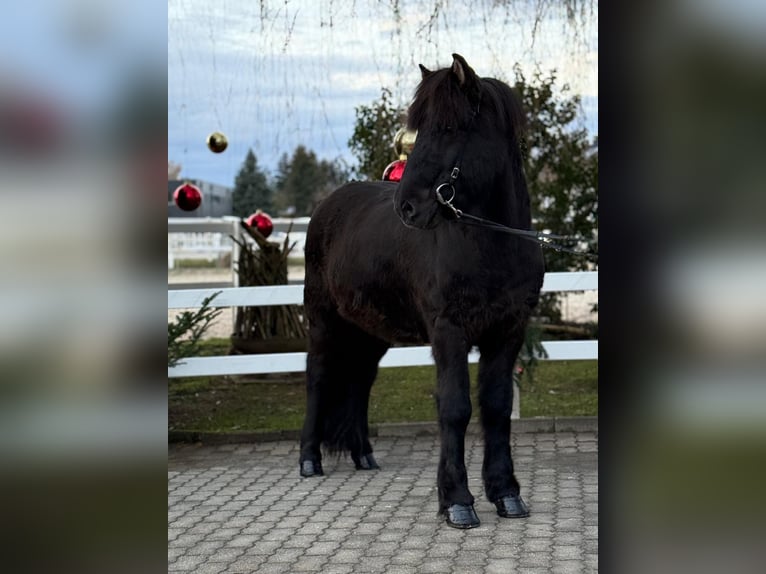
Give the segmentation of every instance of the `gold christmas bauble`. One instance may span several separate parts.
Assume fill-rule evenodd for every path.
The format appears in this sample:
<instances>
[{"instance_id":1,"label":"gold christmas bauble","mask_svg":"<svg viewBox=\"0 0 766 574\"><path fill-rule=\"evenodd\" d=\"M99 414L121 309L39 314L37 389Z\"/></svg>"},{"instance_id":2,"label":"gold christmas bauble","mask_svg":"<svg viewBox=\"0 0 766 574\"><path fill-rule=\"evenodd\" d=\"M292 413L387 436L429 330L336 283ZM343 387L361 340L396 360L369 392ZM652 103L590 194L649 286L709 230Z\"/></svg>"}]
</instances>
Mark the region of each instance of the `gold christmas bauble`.
<instances>
[{"instance_id":1,"label":"gold christmas bauble","mask_svg":"<svg viewBox=\"0 0 766 574\"><path fill-rule=\"evenodd\" d=\"M415 143L417 132L403 127L398 130L394 138L394 148L395 152L399 157L401 159L406 159L409 154L411 153Z\"/></svg>"},{"instance_id":2,"label":"gold christmas bauble","mask_svg":"<svg viewBox=\"0 0 766 574\"><path fill-rule=\"evenodd\" d=\"M207 145L210 150L215 153L222 153L226 149L228 145L228 141L226 137L223 133L217 131L210 134L207 139Z\"/></svg>"}]
</instances>

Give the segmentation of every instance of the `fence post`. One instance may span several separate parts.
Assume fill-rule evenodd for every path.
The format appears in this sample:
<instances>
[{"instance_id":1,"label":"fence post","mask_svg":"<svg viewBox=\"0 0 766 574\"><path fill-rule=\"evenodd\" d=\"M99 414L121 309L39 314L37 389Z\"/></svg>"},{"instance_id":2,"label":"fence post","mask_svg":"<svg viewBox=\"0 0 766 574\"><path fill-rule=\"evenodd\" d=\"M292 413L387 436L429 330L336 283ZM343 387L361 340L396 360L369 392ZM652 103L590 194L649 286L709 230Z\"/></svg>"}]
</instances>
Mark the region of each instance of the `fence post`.
<instances>
[{"instance_id":1,"label":"fence post","mask_svg":"<svg viewBox=\"0 0 766 574\"><path fill-rule=\"evenodd\" d=\"M240 249L237 241L232 240L231 263L232 283L235 288L239 287L239 277L236 266L239 259ZM232 236L238 240L242 240L241 228L239 223L239 219L232 221ZM232 319L232 325L236 326L236 318L238 307L231 307Z\"/></svg>"}]
</instances>

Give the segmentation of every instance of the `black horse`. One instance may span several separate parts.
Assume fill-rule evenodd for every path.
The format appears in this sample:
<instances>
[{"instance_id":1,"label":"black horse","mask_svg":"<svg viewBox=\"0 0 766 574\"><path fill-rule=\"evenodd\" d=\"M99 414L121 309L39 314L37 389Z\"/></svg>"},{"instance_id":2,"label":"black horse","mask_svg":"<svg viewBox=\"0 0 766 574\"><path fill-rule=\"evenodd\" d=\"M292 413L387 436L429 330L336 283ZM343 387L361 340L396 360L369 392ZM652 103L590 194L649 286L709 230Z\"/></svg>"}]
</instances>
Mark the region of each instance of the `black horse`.
<instances>
[{"instance_id":1,"label":"black horse","mask_svg":"<svg viewBox=\"0 0 766 574\"><path fill-rule=\"evenodd\" d=\"M537 304L544 273L542 253L539 245L460 221L451 205L470 214L527 231L531 226L530 208L520 149L523 115L518 98L509 86L496 79L478 77L461 56L454 53L452 66L432 72L421 66L422 78L408 113L408 126L418 134L401 182L354 182L341 187L320 204L311 218L306 244L305 308L310 325L307 367L307 411L301 438L300 471L302 476L323 475L320 447L350 453L357 469L378 469L368 435L368 399L381 357L394 342L430 342L437 369L437 404L441 441L438 481L439 509L451 527L468 528L480 525L468 487L464 456L464 439L471 412L467 355L473 346L480 348L479 399L485 443L482 475L486 494L502 517L523 517L529 515L514 474L510 448L510 416L512 400L512 373L532 308Z\"/></svg>"}]
</instances>

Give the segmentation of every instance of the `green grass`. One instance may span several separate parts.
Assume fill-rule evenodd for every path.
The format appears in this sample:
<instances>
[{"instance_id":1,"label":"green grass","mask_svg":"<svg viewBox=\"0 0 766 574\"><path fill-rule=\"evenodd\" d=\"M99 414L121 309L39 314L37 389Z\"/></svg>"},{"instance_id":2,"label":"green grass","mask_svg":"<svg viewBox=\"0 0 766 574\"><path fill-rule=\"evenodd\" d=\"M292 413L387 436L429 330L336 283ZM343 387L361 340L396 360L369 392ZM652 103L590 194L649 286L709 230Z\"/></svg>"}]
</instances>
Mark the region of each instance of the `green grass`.
<instances>
[{"instance_id":1,"label":"green grass","mask_svg":"<svg viewBox=\"0 0 766 574\"><path fill-rule=\"evenodd\" d=\"M209 260L201 258L195 258L193 259L175 259L174 264L175 268L182 269L212 268L216 268L218 266L216 260Z\"/></svg>"},{"instance_id":2,"label":"green grass","mask_svg":"<svg viewBox=\"0 0 766 574\"><path fill-rule=\"evenodd\" d=\"M214 432L229 431L270 431L299 429L302 424L305 405L305 392L301 376L293 376L289 382L269 382L267 377L254 382L225 377L204 377L170 380L169 403L169 425L171 429ZM534 385L524 378L521 388L521 417L597 415L598 404L597 387L598 361L542 361L536 369ZM370 399L370 423L433 421L436 417L433 395L435 388L435 367L380 368ZM200 355L223 355L228 353L229 344L227 339L211 339L203 343ZM475 420L478 416L475 382L478 365L470 365Z\"/></svg>"}]
</instances>

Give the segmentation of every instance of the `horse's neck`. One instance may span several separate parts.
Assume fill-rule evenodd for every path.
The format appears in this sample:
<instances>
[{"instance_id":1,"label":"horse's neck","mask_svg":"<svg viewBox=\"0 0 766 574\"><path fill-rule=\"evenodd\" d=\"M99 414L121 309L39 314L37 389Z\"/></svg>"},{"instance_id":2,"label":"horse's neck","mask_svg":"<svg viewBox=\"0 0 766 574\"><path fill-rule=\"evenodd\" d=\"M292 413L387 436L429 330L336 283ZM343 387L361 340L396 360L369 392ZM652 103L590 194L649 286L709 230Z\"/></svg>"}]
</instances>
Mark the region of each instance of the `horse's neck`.
<instances>
[{"instance_id":1,"label":"horse's neck","mask_svg":"<svg viewBox=\"0 0 766 574\"><path fill-rule=\"evenodd\" d=\"M499 179L489 195L488 201L479 208L481 212L476 215L507 226L526 229L530 227L530 206L526 183L523 174L509 171L505 176Z\"/></svg>"}]
</instances>

